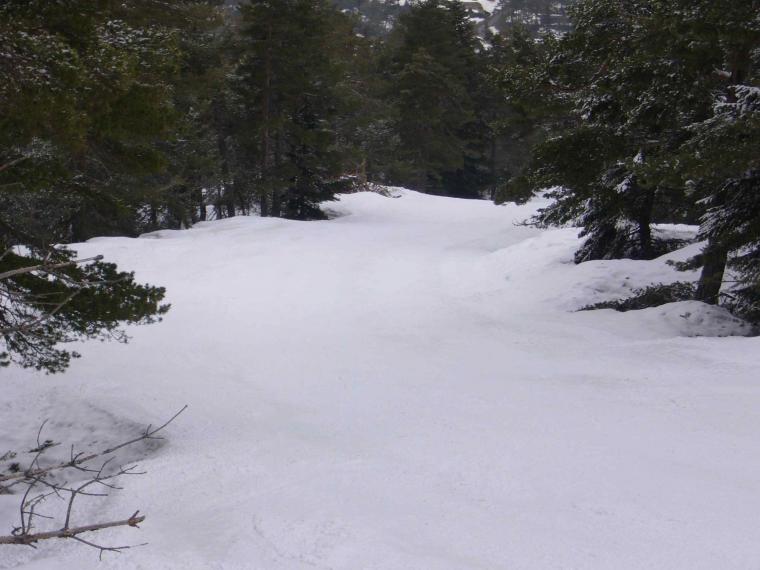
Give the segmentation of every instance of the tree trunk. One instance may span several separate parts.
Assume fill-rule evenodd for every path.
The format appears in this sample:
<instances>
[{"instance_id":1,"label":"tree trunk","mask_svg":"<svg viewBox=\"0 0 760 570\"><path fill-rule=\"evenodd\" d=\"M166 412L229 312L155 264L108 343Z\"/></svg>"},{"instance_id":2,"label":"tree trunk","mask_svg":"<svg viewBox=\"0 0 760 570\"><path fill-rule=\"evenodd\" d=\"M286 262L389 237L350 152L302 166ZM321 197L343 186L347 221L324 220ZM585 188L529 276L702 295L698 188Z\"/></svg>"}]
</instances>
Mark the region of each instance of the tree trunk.
<instances>
[{"instance_id":1,"label":"tree trunk","mask_svg":"<svg viewBox=\"0 0 760 570\"><path fill-rule=\"evenodd\" d=\"M198 189L197 194L198 199L199 215L199 221L206 221L207 217L206 206L204 199L203 189Z\"/></svg>"},{"instance_id":2,"label":"tree trunk","mask_svg":"<svg viewBox=\"0 0 760 570\"><path fill-rule=\"evenodd\" d=\"M272 217L281 217L282 203L282 198L281 193L275 188L272 195Z\"/></svg>"},{"instance_id":3,"label":"tree trunk","mask_svg":"<svg viewBox=\"0 0 760 570\"><path fill-rule=\"evenodd\" d=\"M361 161L357 168L356 173L357 187L352 191L362 191L367 190L367 158L363 156Z\"/></svg>"},{"instance_id":4,"label":"tree trunk","mask_svg":"<svg viewBox=\"0 0 760 570\"><path fill-rule=\"evenodd\" d=\"M228 191L228 185L231 181L230 170L230 165L228 159L228 149L227 140L224 136L220 135L217 140L219 150L221 158L221 183L217 188L217 194L214 206L217 219L222 219L223 215L223 212L221 204Z\"/></svg>"},{"instance_id":5,"label":"tree trunk","mask_svg":"<svg viewBox=\"0 0 760 570\"><path fill-rule=\"evenodd\" d=\"M653 244L651 227L655 193L653 189L643 189L639 188L637 189L641 194L641 201L636 216L636 221L638 228L638 233L640 249L642 259L652 259L655 255Z\"/></svg>"},{"instance_id":6,"label":"tree trunk","mask_svg":"<svg viewBox=\"0 0 760 570\"><path fill-rule=\"evenodd\" d=\"M277 184L274 184L272 192L272 210L271 215L274 217L281 217L282 211L282 193ZM279 132L275 132L274 151L274 158L273 156L275 170L279 171L281 164L281 138Z\"/></svg>"},{"instance_id":7,"label":"tree trunk","mask_svg":"<svg viewBox=\"0 0 760 570\"><path fill-rule=\"evenodd\" d=\"M653 259L655 255L654 252L652 240L651 221L651 210L646 214L642 214L638 220L638 232L641 251L641 255L643 259Z\"/></svg>"},{"instance_id":8,"label":"tree trunk","mask_svg":"<svg viewBox=\"0 0 760 570\"><path fill-rule=\"evenodd\" d=\"M267 32L267 48L265 62L265 83L263 93L261 148L262 153L260 179L262 186L260 194L260 209L262 218L270 215L268 206L268 188L270 164L271 144L270 128L271 114L271 78L272 72L271 68L272 48L272 26L270 22ZM271 215L276 215L272 211Z\"/></svg>"},{"instance_id":9,"label":"tree trunk","mask_svg":"<svg viewBox=\"0 0 760 570\"><path fill-rule=\"evenodd\" d=\"M237 204L237 210L243 215L247 215L247 208L248 206L244 190L244 185L239 179L235 179L233 186L233 192L231 200L232 205Z\"/></svg>"},{"instance_id":10,"label":"tree trunk","mask_svg":"<svg viewBox=\"0 0 760 570\"><path fill-rule=\"evenodd\" d=\"M703 253L703 266L696 292L696 299L709 304L717 305L719 301L719 296L727 261L727 251L711 241L709 241Z\"/></svg>"},{"instance_id":11,"label":"tree trunk","mask_svg":"<svg viewBox=\"0 0 760 570\"><path fill-rule=\"evenodd\" d=\"M497 184L496 182L497 178L496 156L497 150L496 137L491 135L490 144L490 154L489 158L490 174L490 193L489 198L491 201L495 201Z\"/></svg>"}]
</instances>

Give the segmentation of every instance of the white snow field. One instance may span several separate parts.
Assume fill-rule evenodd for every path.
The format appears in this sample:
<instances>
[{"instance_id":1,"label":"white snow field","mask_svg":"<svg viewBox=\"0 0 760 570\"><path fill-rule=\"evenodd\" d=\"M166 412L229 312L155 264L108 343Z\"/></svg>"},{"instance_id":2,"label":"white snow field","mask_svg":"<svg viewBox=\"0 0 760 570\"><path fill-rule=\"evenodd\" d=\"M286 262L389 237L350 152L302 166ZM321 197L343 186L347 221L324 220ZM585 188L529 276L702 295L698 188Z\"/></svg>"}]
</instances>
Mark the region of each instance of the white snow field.
<instances>
[{"instance_id":1,"label":"white snow field","mask_svg":"<svg viewBox=\"0 0 760 570\"><path fill-rule=\"evenodd\" d=\"M53 377L10 368L0 372L0 449L29 450L41 420L50 417L48 432L64 443L50 452L119 442L189 403L189 409L168 428L165 446L131 452L148 474L123 480L124 490L106 499L82 500L76 512L79 523L125 518L138 508L148 516L141 529L112 529L89 538L108 545L150 543L98 561L97 552L73 541L42 542L37 549L9 546L0 550L0 567L33 569L492 570L535 569L760 569L760 338L700 336L741 332L741 325L719 310L687 302L636 312L574 312L581 305L621 296L648 283L695 277L676 273L665 261L607 261L573 265L576 229L541 230L519 225L541 202L520 206L434 197L396 189L396 198L367 193L346 196L328 206L336 217L319 223L243 217L201 224L193 230L159 232L139 239L101 238L75 247L84 256L102 253L145 281L165 285L173 307L162 324L131 329L131 344L88 342L67 374ZM0 496L1 535L15 524L18 496ZM699 246L669 256L682 260Z\"/></svg>"}]
</instances>

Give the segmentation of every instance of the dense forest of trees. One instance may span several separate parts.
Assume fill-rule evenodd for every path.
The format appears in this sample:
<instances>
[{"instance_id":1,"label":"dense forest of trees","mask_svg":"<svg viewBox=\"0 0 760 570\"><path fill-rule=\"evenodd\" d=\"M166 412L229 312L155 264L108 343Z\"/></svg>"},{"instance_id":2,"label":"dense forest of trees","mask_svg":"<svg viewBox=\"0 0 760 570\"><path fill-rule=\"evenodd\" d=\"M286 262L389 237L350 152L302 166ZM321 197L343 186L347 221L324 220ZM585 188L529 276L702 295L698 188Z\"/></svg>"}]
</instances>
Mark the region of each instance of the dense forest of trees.
<instances>
[{"instance_id":1,"label":"dense forest of trees","mask_svg":"<svg viewBox=\"0 0 760 570\"><path fill-rule=\"evenodd\" d=\"M373 34L353 4L319 0L251 0L238 5L220 0L6 0L0 7L0 238L5 253L0 260L3 330L9 358L19 354L21 363L51 370L63 369L70 355L54 350L55 342L79 335L97 336L123 321L148 322L162 313L162 290L138 284L106 263L78 264L65 249L51 247L100 235L135 235L155 229L188 227L197 221L254 213L305 220L324 217L318 204L371 182L406 186L426 192L458 197L522 200L547 187L554 202L533 221L544 225L577 224L585 237L576 262L606 258L651 259L673 247L655 228L659 222L699 223L705 251L683 267L703 269L698 287L678 289L712 304L721 301L743 316L760 320L760 154L757 149L760 102L758 1L656 0L583 0L551 3L503 1L498 9L511 17L502 34L478 28L466 3L449 0L425 0L406 6L391 18L381 3L369 6L393 24ZM31 320L42 338L36 344L25 323ZM722 289L728 268L735 283ZM13 272L42 264L44 271Z\"/></svg>"},{"instance_id":2,"label":"dense forest of trees","mask_svg":"<svg viewBox=\"0 0 760 570\"><path fill-rule=\"evenodd\" d=\"M149 0L124 2L64 0L53 2L4 3L0 15L3 37L2 195L0 220L39 234L34 239L45 243L79 241L98 235L134 235L155 229L188 227L196 221L251 213L305 219L321 217L318 204L347 187L367 180L412 186L429 192L477 198L493 192L508 168L520 169L515 139L533 133L521 104L504 101L501 73L518 59L535 61L543 46L518 29L508 38L480 39L462 3L433 0L411 6L381 40L357 34L358 19L323 0L250 1L236 7L216 0L179 0L158 4Z\"/></svg>"},{"instance_id":3,"label":"dense forest of trees","mask_svg":"<svg viewBox=\"0 0 760 570\"><path fill-rule=\"evenodd\" d=\"M493 196L505 180L521 172L529 158L529 147L550 118L535 100L542 86L538 77L552 39L537 41L528 29L518 26L507 36L478 37L467 8L460 2L432 0L409 6L383 38L368 38L355 32L362 25L349 9L342 11L326 1L251 1L236 7L219 1L123 2L62 0L58 2L8 2L0 13L3 36L3 131L0 219L39 234L34 238L45 243L79 241L97 235L134 235L154 229L187 227L199 220L251 213L307 219L322 215L317 205L337 192L367 180L409 186L429 192L464 197Z\"/></svg>"}]
</instances>

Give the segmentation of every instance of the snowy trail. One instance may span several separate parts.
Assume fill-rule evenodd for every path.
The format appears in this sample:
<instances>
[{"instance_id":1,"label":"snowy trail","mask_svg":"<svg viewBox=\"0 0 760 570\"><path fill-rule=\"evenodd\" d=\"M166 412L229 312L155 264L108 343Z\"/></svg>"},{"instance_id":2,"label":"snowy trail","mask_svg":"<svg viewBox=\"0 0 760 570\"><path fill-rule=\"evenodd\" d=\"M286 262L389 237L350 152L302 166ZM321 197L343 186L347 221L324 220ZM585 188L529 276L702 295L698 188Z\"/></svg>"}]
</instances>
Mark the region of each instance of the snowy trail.
<instances>
[{"instance_id":1,"label":"snowy trail","mask_svg":"<svg viewBox=\"0 0 760 570\"><path fill-rule=\"evenodd\" d=\"M75 544L50 544L36 551L0 550L0 568L371 569L748 569L760 567L760 338L690 338L679 334L691 327L719 325L692 323L692 305L622 314L609 311L576 313L570 310L673 275L665 261L570 263L576 243L574 230L541 231L517 225L538 205L496 206L399 191L400 199L364 194L347 196L330 208L342 215L330 221L306 223L239 217L181 232L162 232L139 239L102 238L78 246L81 256L102 253L145 280L166 286L173 309L162 324L134 329L130 346L90 343L65 377L45 377L15 370L0 372L5 397L0 406L0 452L32 437L41 417L66 417L72 434L86 442L104 435L108 426L91 426L93 410L135 422L159 421L186 402L191 408L170 428L168 445L140 462L149 474L125 482L127 490L88 512L99 518L125 515L138 507L149 515L140 533L120 529L104 539L151 543L98 564L96 553ZM13 497L0 497L0 521L12 516Z\"/></svg>"}]
</instances>

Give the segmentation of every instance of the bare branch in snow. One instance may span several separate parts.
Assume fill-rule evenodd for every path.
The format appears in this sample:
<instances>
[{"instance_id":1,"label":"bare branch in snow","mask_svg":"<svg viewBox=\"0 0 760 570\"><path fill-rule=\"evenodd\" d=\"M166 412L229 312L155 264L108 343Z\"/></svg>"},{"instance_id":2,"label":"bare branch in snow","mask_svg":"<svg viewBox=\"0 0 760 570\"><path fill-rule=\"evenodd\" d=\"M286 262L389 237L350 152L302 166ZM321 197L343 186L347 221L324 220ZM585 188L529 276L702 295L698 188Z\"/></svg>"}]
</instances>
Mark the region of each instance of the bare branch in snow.
<instances>
[{"instance_id":1,"label":"bare branch in snow","mask_svg":"<svg viewBox=\"0 0 760 570\"><path fill-rule=\"evenodd\" d=\"M34 454L29 466L20 472L0 476L0 493L8 493L12 486L25 485L18 509L19 522L7 536L0 536L0 545L25 545L36 549L36 542L52 539L71 539L99 550L100 558L106 552L120 553L122 550L142 545L105 546L83 538L79 535L119 526L137 527L146 518L137 511L131 516L125 519L78 525L74 523L76 501L83 497L106 497L111 490L121 490L117 483L120 477L131 475L141 475L146 472L137 471L137 465L121 466L116 469L110 469L115 457L110 454L141 441L164 438L156 435L176 419L189 406L185 405L162 425L154 428L149 424L141 435L95 453L76 453L72 445L69 461L40 468L40 458L47 450L59 445L51 440L41 438L47 420L43 422L37 433L36 446L29 452ZM86 477L73 485L65 481L59 482L48 477L52 472L63 472L67 468ZM50 497L65 502L65 509L58 509L63 512L57 517L40 512L41 507ZM51 520L62 519L61 527L53 530L37 530L35 526L39 519ZM92 465L97 458L103 460L98 464Z\"/></svg>"}]
</instances>

